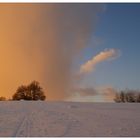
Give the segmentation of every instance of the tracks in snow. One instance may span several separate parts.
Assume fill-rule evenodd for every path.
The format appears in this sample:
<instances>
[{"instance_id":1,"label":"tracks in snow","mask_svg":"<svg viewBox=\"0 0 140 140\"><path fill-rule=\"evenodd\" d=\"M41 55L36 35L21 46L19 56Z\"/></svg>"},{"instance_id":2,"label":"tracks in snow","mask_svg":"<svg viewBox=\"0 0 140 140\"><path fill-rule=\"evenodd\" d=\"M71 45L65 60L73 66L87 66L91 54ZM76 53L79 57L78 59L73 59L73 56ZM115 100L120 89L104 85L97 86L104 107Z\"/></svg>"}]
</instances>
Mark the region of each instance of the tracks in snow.
<instances>
[{"instance_id":1,"label":"tracks in snow","mask_svg":"<svg viewBox=\"0 0 140 140\"><path fill-rule=\"evenodd\" d=\"M73 116L67 113L62 112L59 112L55 110L48 110L43 108L45 107L41 104L38 104L38 106L32 106L28 104L28 106L25 106L24 109L26 110L24 116L18 126L13 135L15 137L52 137L60 137L69 136L69 133L74 130L78 132L80 130L76 129L81 125L79 121Z\"/></svg>"},{"instance_id":2,"label":"tracks in snow","mask_svg":"<svg viewBox=\"0 0 140 140\"><path fill-rule=\"evenodd\" d=\"M140 113L138 104L125 104L127 105L119 104L103 104L81 103L73 103L51 102L24 102L26 101L20 102L2 102L0 106L0 136L3 137L78 137L90 137L107 136L105 137L112 136L127 136L125 137L132 136L140 136L140 126L139 119Z\"/></svg>"}]
</instances>

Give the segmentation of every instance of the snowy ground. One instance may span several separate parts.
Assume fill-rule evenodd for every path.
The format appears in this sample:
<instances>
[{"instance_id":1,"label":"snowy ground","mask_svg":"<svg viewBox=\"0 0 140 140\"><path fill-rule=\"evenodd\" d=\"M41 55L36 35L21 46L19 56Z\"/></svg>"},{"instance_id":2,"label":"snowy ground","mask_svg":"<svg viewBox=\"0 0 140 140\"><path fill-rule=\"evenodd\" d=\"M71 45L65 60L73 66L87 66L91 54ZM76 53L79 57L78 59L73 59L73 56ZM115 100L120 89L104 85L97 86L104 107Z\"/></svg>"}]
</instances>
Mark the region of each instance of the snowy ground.
<instances>
[{"instance_id":1,"label":"snowy ground","mask_svg":"<svg viewBox=\"0 0 140 140\"><path fill-rule=\"evenodd\" d=\"M130 104L124 103L126 104L116 103L83 103L61 102L50 102L36 101L32 102L28 101L22 101L18 102L10 101L0 102L0 137L59 137L98 137L96 136L105 137L111 137L109 136L118 137L127 136L140 137L140 104Z\"/></svg>"}]
</instances>

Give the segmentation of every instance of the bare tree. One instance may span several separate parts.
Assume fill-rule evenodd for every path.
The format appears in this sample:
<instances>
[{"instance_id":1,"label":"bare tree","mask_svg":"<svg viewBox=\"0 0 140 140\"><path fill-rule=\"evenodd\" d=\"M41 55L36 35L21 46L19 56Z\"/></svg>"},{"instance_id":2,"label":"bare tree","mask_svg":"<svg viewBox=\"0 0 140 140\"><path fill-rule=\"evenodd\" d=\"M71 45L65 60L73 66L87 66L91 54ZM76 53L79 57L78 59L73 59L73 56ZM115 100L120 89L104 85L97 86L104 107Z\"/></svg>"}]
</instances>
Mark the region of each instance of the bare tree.
<instances>
[{"instance_id":1,"label":"bare tree","mask_svg":"<svg viewBox=\"0 0 140 140\"><path fill-rule=\"evenodd\" d=\"M140 91L130 90L123 90L125 91L120 91L120 93L116 94L114 101L118 103L119 102L123 102L121 103L128 102L132 103L139 102L140 102Z\"/></svg>"},{"instance_id":2,"label":"bare tree","mask_svg":"<svg viewBox=\"0 0 140 140\"><path fill-rule=\"evenodd\" d=\"M15 94L14 94L12 99L15 100L22 100L20 99L27 100L45 100L46 98L45 94L44 93L42 88L40 87L39 82L35 81L31 82L29 85L25 86L23 85L19 87L18 88Z\"/></svg>"}]
</instances>

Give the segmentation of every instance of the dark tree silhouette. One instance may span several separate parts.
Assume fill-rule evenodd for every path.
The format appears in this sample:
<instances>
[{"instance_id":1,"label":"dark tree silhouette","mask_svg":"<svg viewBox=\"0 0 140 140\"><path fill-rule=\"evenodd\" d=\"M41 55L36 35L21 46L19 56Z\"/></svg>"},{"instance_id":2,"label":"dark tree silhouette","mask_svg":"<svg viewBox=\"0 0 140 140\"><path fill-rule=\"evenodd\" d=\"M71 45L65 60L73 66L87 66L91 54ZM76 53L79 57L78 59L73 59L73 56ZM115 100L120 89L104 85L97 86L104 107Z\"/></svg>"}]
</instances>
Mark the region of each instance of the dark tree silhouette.
<instances>
[{"instance_id":1,"label":"dark tree silhouette","mask_svg":"<svg viewBox=\"0 0 140 140\"><path fill-rule=\"evenodd\" d=\"M140 94L138 95L137 96L137 102L139 102L140 104Z\"/></svg>"},{"instance_id":2,"label":"dark tree silhouette","mask_svg":"<svg viewBox=\"0 0 140 140\"><path fill-rule=\"evenodd\" d=\"M120 97L121 100L124 104L125 100L125 93L122 91L121 90Z\"/></svg>"},{"instance_id":3,"label":"dark tree silhouette","mask_svg":"<svg viewBox=\"0 0 140 140\"><path fill-rule=\"evenodd\" d=\"M114 101L118 103L122 102L121 101L120 95L118 94L116 94Z\"/></svg>"},{"instance_id":4,"label":"dark tree silhouette","mask_svg":"<svg viewBox=\"0 0 140 140\"><path fill-rule=\"evenodd\" d=\"M140 91L130 90L123 90L125 91L120 91L120 93L116 94L116 96L114 100L114 101L118 103L119 102L123 103L126 102L135 103L136 102L140 102Z\"/></svg>"},{"instance_id":5,"label":"dark tree silhouette","mask_svg":"<svg viewBox=\"0 0 140 140\"><path fill-rule=\"evenodd\" d=\"M41 87L39 86L39 82L35 81L34 81L29 85L28 84L27 89L28 93L27 91L29 98L30 96L32 100L45 100L45 96L43 91Z\"/></svg>"},{"instance_id":6,"label":"dark tree silhouette","mask_svg":"<svg viewBox=\"0 0 140 140\"><path fill-rule=\"evenodd\" d=\"M6 98L2 96L0 97L0 101L6 101Z\"/></svg>"},{"instance_id":7,"label":"dark tree silhouette","mask_svg":"<svg viewBox=\"0 0 140 140\"><path fill-rule=\"evenodd\" d=\"M19 87L17 88L19 89L17 89L15 94L13 95L12 99L15 100L19 100L23 99L26 100L27 92L27 87L23 85Z\"/></svg>"},{"instance_id":8,"label":"dark tree silhouette","mask_svg":"<svg viewBox=\"0 0 140 140\"><path fill-rule=\"evenodd\" d=\"M136 95L133 93L127 93L126 95L128 103L129 102L136 102Z\"/></svg>"},{"instance_id":9,"label":"dark tree silhouette","mask_svg":"<svg viewBox=\"0 0 140 140\"><path fill-rule=\"evenodd\" d=\"M45 94L44 93L42 88L40 87L39 82L35 81L33 81L33 82L26 86L23 86L23 85L19 87L18 88L15 94L14 94L12 99L15 100L22 100L20 99L27 100L45 100L46 98Z\"/></svg>"}]
</instances>

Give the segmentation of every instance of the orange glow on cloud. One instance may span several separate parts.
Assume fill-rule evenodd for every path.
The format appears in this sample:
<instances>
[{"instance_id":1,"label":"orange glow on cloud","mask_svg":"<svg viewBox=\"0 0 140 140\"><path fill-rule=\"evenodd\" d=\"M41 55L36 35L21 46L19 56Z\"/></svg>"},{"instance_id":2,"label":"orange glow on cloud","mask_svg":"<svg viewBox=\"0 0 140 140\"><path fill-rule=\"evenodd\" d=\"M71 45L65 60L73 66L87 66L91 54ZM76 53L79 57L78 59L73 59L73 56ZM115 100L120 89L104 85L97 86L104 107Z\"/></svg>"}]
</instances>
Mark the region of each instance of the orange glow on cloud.
<instances>
[{"instance_id":1,"label":"orange glow on cloud","mask_svg":"<svg viewBox=\"0 0 140 140\"><path fill-rule=\"evenodd\" d=\"M83 73L87 73L92 72L95 68L97 64L107 60L109 60L113 58L115 58L119 55L118 51L114 49L109 49L111 50L106 50L101 52L95 56L91 59L87 61L87 62L82 65L81 64L80 70L81 75Z\"/></svg>"}]
</instances>

